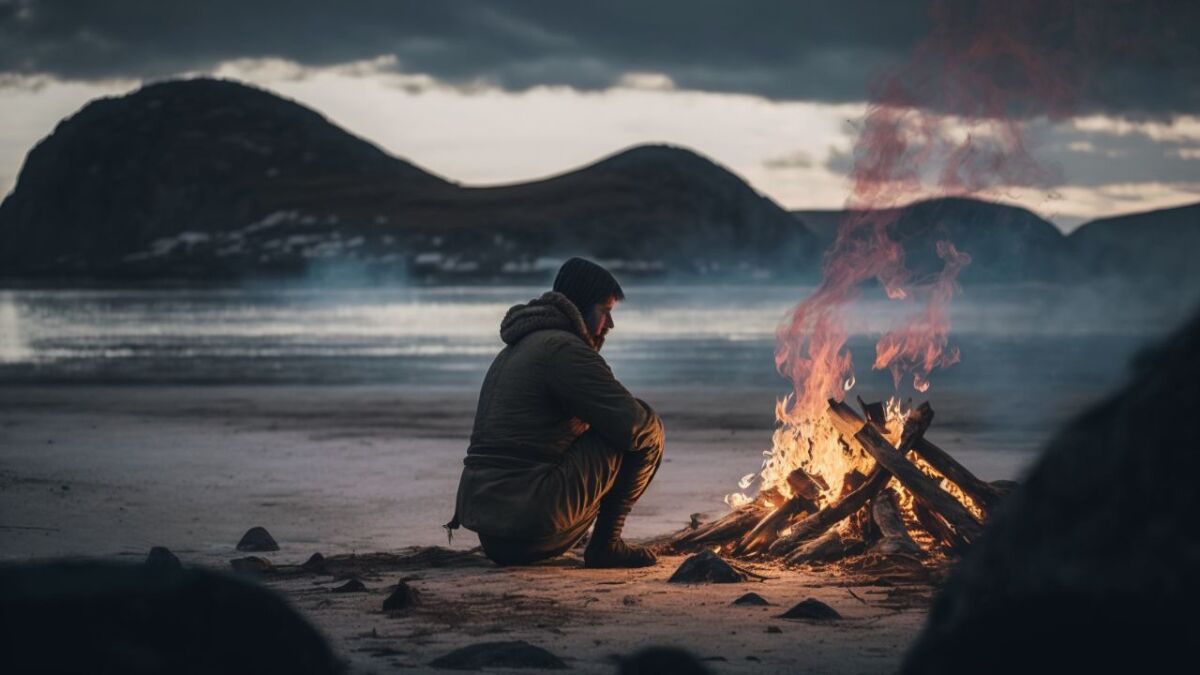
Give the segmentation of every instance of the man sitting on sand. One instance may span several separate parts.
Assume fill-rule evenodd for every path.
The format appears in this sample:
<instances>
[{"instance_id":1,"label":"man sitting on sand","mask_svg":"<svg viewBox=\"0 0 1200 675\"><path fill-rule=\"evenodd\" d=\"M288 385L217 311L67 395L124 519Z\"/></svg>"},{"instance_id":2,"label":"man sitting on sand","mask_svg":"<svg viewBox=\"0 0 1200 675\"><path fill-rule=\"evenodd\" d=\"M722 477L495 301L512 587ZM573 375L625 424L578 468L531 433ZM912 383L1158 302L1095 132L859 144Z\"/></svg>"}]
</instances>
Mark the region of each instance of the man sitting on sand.
<instances>
[{"instance_id":1,"label":"man sitting on sand","mask_svg":"<svg viewBox=\"0 0 1200 675\"><path fill-rule=\"evenodd\" d=\"M457 513L450 527L460 524L478 533L485 555L500 565L524 564L560 555L580 541L594 521L595 525L584 555L585 567L642 567L656 563L654 553L643 547L627 544L620 537L625 518L652 479L661 462L664 445L663 427L656 413L622 386L598 352L614 325L612 310L625 295L615 278L600 265L574 257L562 264L550 293L508 310L499 330L506 347L497 355L483 382L471 438L457 496Z\"/></svg>"}]
</instances>

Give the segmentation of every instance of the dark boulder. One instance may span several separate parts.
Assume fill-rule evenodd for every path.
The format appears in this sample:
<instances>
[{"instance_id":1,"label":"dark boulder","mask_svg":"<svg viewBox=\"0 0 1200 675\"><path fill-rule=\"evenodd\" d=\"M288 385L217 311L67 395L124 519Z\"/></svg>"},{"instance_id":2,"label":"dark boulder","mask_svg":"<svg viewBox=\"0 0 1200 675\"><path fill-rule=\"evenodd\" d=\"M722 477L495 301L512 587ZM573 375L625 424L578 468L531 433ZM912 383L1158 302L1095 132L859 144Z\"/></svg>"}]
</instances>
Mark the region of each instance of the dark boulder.
<instances>
[{"instance_id":1,"label":"dark boulder","mask_svg":"<svg viewBox=\"0 0 1200 675\"><path fill-rule=\"evenodd\" d=\"M631 656L618 659L618 675L656 675L662 673L670 673L674 675L707 675L711 672L695 656L684 650L673 647L648 647L637 652Z\"/></svg>"},{"instance_id":2,"label":"dark boulder","mask_svg":"<svg viewBox=\"0 0 1200 675\"><path fill-rule=\"evenodd\" d=\"M1137 359L1127 385L1074 420L1055 437L1021 483L993 517L986 532L951 577L932 608L927 625L906 658L905 673L1050 671L1065 672L1152 672L1192 661L1200 596L1200 527L1195 526L1200 507L1198 433L1189 412L1200 408L1200 317L1196 317L1169 339Z\"/></svg>"},{"instance_id":3,"label":"dark boulder","mask_svg":"<svg viewBox=\"0 0 1200 675\"><path fill-rule=\"evenodd\" d=\"M405 582L401 581L383 602L382 610L386 612L402 611L414 606L422 604L419 592L410 586Z\"/></svg>"},{"instance_id":4,"label":"dark boulder","mask_svg":"<svg viewBox=\"0 0 1200 675\"><path fill-rule=\"evenodd\" d=\"M339 664L320 634L276 594L256 584L227 575L196 568L178 570L168 575L144 565L75 561L0 567L0 633L4 647L4 672L75 673L120 673L124 674L250 672L339 673Z\"/></svg>"},{"instance_id":5,"label":"dark boulder","mask_svg":"<svg viewBox=\"0 0 1200 675\"><path fill-rule=\"evenodd\" d=\"M148 567L163 570L177 570L182 569L182 564L177 556L165 547L157 546L151 548L144 563Z\"/></svg>"},{"instance_id":6,"label":"dark boulder","mask_svg":"<svg viewBox=\"0 0 1200 675\"><path fill-rule=\"evenodd\" d=\"M719 556L710 551L703 551L688 557L668 580L669 583L735 583L747 581L747 575L733 567Z\"/></svg>"},{"instance_id":7,"label":"dark boulder","mask_svg":"<svg viewBox=\"0 0 1200 675\"><path fill-rule=\"evenodd\" d=\"M815 599L809 598L798 603L782 614L777 618L822 621L837 620L844 617L829 605Z\"/></svg>"},{"instance_id":8,"label":"dark boulder","mask_svg":"<svg viewBox=\"0 0 1200 675\"><path fill-rule=\"evenodd\" d=\"M246 532L236 546L237 550L251 552L266 552L279 550L279 546L275 540L265 528L256 525Z\"/></svg>"},{"instance_id":9,"label":"dark boulder","mask_svg":"<svg viewBox=\"0 0 1200 675\"><path fill-rule=\"evenodd\" d=\"M430 662L431 667L439 669L468 670L478 670L484 668L497 668L566 669L567 665L558 657L546 650L523 641L505 641L474 644L453 651Z\"/></svg>"},{"instance_id":10,"label":"dark boulder","mask_svg":"<svg viewBox=\"0 0 1200 675\"><path fill-rule=\"evenodd\" d=\"M301 570L313 574L328 574L326 559L321 553L318 552L311 555L305 562L300 565Z\"/></svg>"},{"instance_id":11,"label":"dark boulder","mask_svg":"<svg viewBox=\"0 0 1200 675\"><path fill-rule=\"evenodd\" d=\"M769 606L771 603L757 593L749 592L735 599L731 604L737 606Z\"/></svg>"},{"instance_id":12,"label":"dark boulder","mask_svg":"<svg viewBox=\"0 0 1200 675\"><path fill-rule=\"evenodd\" d=\"M358 593L367 592L368 590L364 583L360 580L355 578L351 578L341 585L331 589L331 592L336 593Z\"/></svg>"}]
</instances>

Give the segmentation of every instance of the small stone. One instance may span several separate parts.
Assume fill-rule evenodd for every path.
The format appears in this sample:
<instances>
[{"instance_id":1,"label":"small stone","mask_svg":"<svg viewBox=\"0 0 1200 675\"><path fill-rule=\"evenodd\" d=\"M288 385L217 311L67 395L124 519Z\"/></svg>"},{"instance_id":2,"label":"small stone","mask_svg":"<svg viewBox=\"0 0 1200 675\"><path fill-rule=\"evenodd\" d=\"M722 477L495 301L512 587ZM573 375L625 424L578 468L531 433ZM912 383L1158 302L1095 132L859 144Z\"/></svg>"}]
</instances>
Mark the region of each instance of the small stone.
<instances>
[{"instance_id":1,"label":"small stone","mask_svg":"<svg viewBox=\"0 0 1200 675\"><path fill-rule=\"evenodd\" d=\"M737 606L769 606L771 603L757 593L749 592L734 600L731 604Z\"/></svg>"},{"instance_id":2,"label":"small stone","mask_svg":"<svg viewBox=\"0 0 1200 675\"><path fill-rule=\"evenodd\" d=\"M301 569L307 572L315 574L328 574L325 557L318 552L311 555L305 562L300 565Z\"/></svg>"},{"instance_id":3,"label":"small stone","mask_svg":"<svg viewBox=\"0 0 1200 675\"><path fill-rule=\"evenodd\" d=\"M382 608L384 612L401 611L421 604L420 594L405 582L401 581L397 585L391 594L384 600Z\"/></svg>"},{"instance_id":4,"label":"small stone","mask_svg":"<svg viewBox=\"0 0 1200 675\"><path fill-rule=\"evenodd\" d=\"M647 647L628 657L621 657L618 661L618 675L637 675L649 673L668 673L680 675L706 675L711 672L697 658L687 651L674 647Z\"/></svg>"},{"instance_id":5,"label":"small stone","mask_svg":"<svg viewBox=\"0 0 1200 675\"><path fill-rule=\"evenodd\" d=\"M182 569L181 561L168 548L160 546L156 546L151 548L145 561L145 566L153 569L170 570L177 570Z\"/></svg>"},{"instance_id":6,"label":"small stone","mask_svg":"<svg viewBox=\"0 0 1200 675\"><path fill-rule=\"evenodd\" d=\"M546 650L523 641L506 641L473 644L453 651L429 662L430 667L441 669L468 670L479 670L483 668L507 668L566 669L567 665L558 657Z\"/></svg>"},{"instance_id":7,"label":"small stone","mask_svg":"<svg viewBox=\"0 0 1200 675\"><path fill-rule=\"evenodd\" d=\"M349 593L366 592L368 589L359 579L351 578L345 584L331 589L331 592L338 593Z\"/></svg>"},{"instance_id":8,"label":"small stone","mask_svg":"<svg viewBox=\"0 0 1200 675\"><path fill-rule=\"evenodd\" d=\"M768 626L765 631L766 633L771 634L780 634L783 632L781 628L777 626Z\"/></svg>"},{"instance_id":9,"label":"small stone","mask_svg":"<svg viewBox=\"0 0 1200 675\"><path fill-rule=\"evenodd\" d=\"M734 568L716 554L710 551L702 551L686 559L668 580L669 583L735 583L747 581L747 576Z\"/></svg>"},{"instance_id":10,"label":"small stone","mask_svg":"<svg viewBox=\"0 0 1200 675\"><path fill-rule=\"evenodd\" d=\"M636 596L630 595L625 595L622 600L622 604L626 606L633 606L641 604L641 599Z\"/></svg>"},{"instance_id":11,"label":"small stone","mask_svg":"<svg viewBox=\"0 0 1200 675\"><path fill-rule=\"evenodd\" d=\"M828 605L815 599L809 598L797 604L776 618L813 620L824 621L841 619L842 617L838 612Z\"/></svg>"},{"instance_id":12,"label":"small stone","mask_svg":"<svg viewBox=\"0 0 1200 675\"><path fill-rule=\"evenodd\" d=\"M256 526L247 531L236 546L236 550L243 551L262 552L279 550L278 544L265 528L260 526Z\"/></svg>"},{"instance_id":13,"label":"small stone","mask_svg":"<svg viewBox=\"0 0 1200 675\"><path fill-rule=\"evenodd\" d=\"M230 565L235 572L243 573L253 575L262 575L273 571L274 567L270 560L255 555L231 560Z\"/></svg>"}]
</instances>

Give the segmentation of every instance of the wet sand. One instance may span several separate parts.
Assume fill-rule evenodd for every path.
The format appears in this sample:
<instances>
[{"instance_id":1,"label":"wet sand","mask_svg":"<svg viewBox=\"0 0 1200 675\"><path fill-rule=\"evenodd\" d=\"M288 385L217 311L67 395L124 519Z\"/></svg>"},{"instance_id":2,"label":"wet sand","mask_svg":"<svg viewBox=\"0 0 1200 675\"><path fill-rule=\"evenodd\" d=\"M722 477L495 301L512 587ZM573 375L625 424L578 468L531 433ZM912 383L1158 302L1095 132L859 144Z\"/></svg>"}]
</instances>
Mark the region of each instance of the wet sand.
<instances>
[{"instance_id":1,"label":"wet sand","mask_svg":"<svg viewBox=\"0 0 1200 675\"><path fill-rule=\"evenodd\" d=\"M415 546L448 545L441 524L448 521L475 404L475 391L405 387L313 387L23 386L0 387L0 558L12 561L73 555L140 560L153 545L168 546L187 564L227 569L240 535L255 524L268 528L282 549L266 555L277 563L299 563L318 550L326 555L402 551ZM329 636L337 650L363 672L417 667L455 647L487 640L523 639L551 650L582 671L611 671L609 656L652 644L681 645L712 661L717 672L879 672L893 669L924 617L926 601L921 595L897 603L894 588L842 588L844 581L827 574L770 569L763 583L681 587L664 583L682 558L668 558L649 571L580 570L578 558L569 557L548 566L503 570L488 563L385 571L366 579L369 594L330 594L331 578L269 579ZM776 392L764 390L638 390L662 414L669 435L665 465L630 519L626 534L638 540L678 530L694 512L716 517L725 511L721 496L735 489L739 476L756 471L770 441ZM939 416L929 436L986 480L1016 477L1050 431L1024 428L1003 432L971 422L975 402L934 401ZM378 609L389 585L413 575L432 605L404 617L388 618ZM830 626L771 618L807 596L822 599L848 618ZM769 608L728 607L729 601L752 589L777 604ZM462 530L449 547L465 552L478 544L473 534ZM1083 404L1082 394L1063 407L1066 415Z\"/></svg>"}]
</instances>

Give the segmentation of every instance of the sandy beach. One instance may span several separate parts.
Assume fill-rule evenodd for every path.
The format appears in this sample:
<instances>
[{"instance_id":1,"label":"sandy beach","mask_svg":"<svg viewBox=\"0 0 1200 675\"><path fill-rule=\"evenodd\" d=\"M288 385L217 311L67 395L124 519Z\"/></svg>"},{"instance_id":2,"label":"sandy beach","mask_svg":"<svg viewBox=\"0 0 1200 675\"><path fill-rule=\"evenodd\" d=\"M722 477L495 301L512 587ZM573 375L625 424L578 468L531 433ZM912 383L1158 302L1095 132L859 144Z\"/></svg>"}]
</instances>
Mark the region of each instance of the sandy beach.
<instances>
[{"instance_id":1,"label":"sandy beach","mask_svg":"<svg viewBox=\"0 0 1200 675\"><path fill-rule=\"evenodd\" d=\"M448 546L441 524L448 520L477 394L465 388L298 386L21 386L0 387L0 554L8 561L81 556L137 561L153 546L168 546L186 564L228 569L238 540L250 526L263 525L277 538L282 550L265 555L276 564L298 564L313 554L405 554L415 547ZM453 648L480 641L522 639L550 650L583 672L612 670L611 657L648 645L678 645L709 659L717 672L830 672L883 672L894 667L922 623L932 588L847 587L850 581L833 573L759 568L767 580L742 584L682 586L665 582L683 558L667 556L656 568L634 571L584 571L574 554L546 566L505 570L471 554L451 565L385 564L363 572L367 594L331 594L334 576L283 577L266 579L316 624L359 673L418 667ZM721 496L734 490L739 476L755 471L769 442L775 391L695 389L638 391L661 412L669 434L665 465L628 522L627 535L640 540L678 530L697 512L710 519L726 511ZM970 398L946 399L931 437L984 479L1013 478L1031 461L1044 433L1035 429L1004 437L972 423ZM827 625L776 619L775 615L808 596L827 602L847 618ZM389 587L408 577L428 601L422 608L397 619L379 610ZM729 607L731 600L752 589L775 604L770 607ZM461 530L447 550L467 553L478 544L474 534Z\"/></svg>"}]
</instances>

